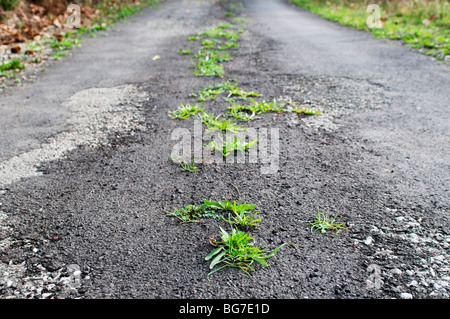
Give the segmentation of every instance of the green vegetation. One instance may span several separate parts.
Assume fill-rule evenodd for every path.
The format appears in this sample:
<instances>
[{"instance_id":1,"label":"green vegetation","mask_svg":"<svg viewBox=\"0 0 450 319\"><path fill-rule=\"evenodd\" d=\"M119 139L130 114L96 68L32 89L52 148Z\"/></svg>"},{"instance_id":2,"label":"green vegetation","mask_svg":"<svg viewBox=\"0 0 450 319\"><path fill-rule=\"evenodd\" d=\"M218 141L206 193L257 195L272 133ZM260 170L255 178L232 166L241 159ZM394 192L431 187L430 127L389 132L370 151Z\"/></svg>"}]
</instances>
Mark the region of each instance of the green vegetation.
<instances>
[{"instance_id":1,"label":"green vegetation","mask_svg":"<svg viewBox=\"0 0 450 319\"><path fill-rule=\"evenodd\" d=\"M8 62L5 62L5 60L2 60L2 64L0 66L0 71L14 70L19 69L23 69L24 67L24 65L17 59L15 59Z\"/></svg>"},{"instance_id":2,"label":"green vegetation","mask_svg":"<svg viewBox=\"0 0 450 319\"><path fill-rule=\"evenodd\" d=\"M64 56L68 55L67 51L80 46L82 40L79 36L87 33L89 37L94 37L97 31L106 30L108 26L133 14L145 7L157 4L160 0L142 0L138 2L125 0L119 1L108 0L104 1L96 1L94 8L98 10L99 14L90 21L85 23L83 27L70 32L65 33L62 37L45 39L41 42L37 41L28 41L26 45L26 50L31 50L35 52L42 52L44 47L50 48L54 51L50 54L55 61ZM0 77L15 78L20 70L25 68L26 64L18 68L7 69L0 69ZM13 10L18 3L18 0L0 0L0 8L6 11ZM92 6L92 2L86 3L82 1L83 5ZM40 63L37 58L31 61L33 63ZM17 24L22 25L21 20Z\"/></svg>"},{"instance_id":3,"label":"green vegetation","mask_svg":"<svg viewBox=\"0 0 450 319\"><path fill-rule=\"evenodd\" d=\"M213 76L222 77L225 73L222 65L218 65L218 56L209 55L199 59L197 65L197 70L194 70L194 74L197 76Z\"/></svg>"},{"instance_id":4,"label":"green vegetation","mask_svg":"<svg viewBox=\"0 0 450 319\"><path fill-rule=\"evenodd\" d=\"M232 267L239 268L247 274L249 270L254 271L255 269L251 266L255 261L265 266L269 266L265 260L275 255L285 244L283 244L278 247L270 254L266 254L267 249L263 249L259 246L255 246L255 240L247 234L232 227L231 233L226 232L221 226L220 229L221 241L215 242L218 247L205 257L205 261L212 260L209 267L211 269L219 265L219 267L211 271L208 275L208 281L210 275L226 267Z\"/></svg>"},{"instance_id":5,"label":"green vegetation","mask_svg":"<svg viewBox=\"0 0 450 319\"><path fill-rule=\"evenodd\" d=\"M203 199L203 204L199 206L189 205L186 207L167 214L169 216L173 216L179 218L182 223L199 222L199 219L203 217L208 217L218 219L225 220L222 215L215 211L232 211L237 215L241 215L248 211L256 208L255 205L245 203L240 205L235 202L224 201L216 202L210 201ZM261 220L261 219L256 220L248 221L254 223Z\"/></svg>"},{"instance_id":6,"label":"green vegetation","mask_svg":"<svg viewBox=\"0 0 450 319\"><path fill-rule=\"evenodd\" d=\"M232 108L231 109L227 114L227 115L232 116L236 119L241 121L242 122L246 122L260 118L255 115L257 114L253 112L251 113L243 112L235 110L237 109Z\"/></svg>"},{"instance_id":7,"label":"green vegetation","mask_svg":"<svg viewBox=\"0 0 450 319\"><path fill-rule=\"evenodd\" d=\"M177 52L181 55L188 55L192 53L192 51L188 50L180 50Z\"/></svg>"},{"instance_id":8,"label":"green vegetation","mask_svg":"<svg viewBox=\"0 0 450 319\"><path fill-rule=\"evenodd\" d=\"M304 108L302 109L292 109L293 112L299 113L307 115L318 115L322 113L319 111L315 111L308 109Z\"/></svg>"},{"instance_id":9,"label":"green vegetation","mask_svg":"<svg viewBox=\"0 0 450 319\"><path fill-rule=\"evenodd\" d=\"M258 102L251 98L249 98L250 100L253 104L249 105L240 105L236 103L232 102L231 101L231 106L228 108L236 112L247 112L257 114L269 112L282 112L286 104L282 103L278 103L275 98L272 102L268 102L265 100Z\"/></svg>"},{"instance_id":10,"label":"green vegetation","mask_svg":"<svg viewBox=\"0 0 450 319\"><path fill-rule=\"evenodd\" d=\"M360 0L315 0L311 1L305 0L289 0L299 6L330 20L336 21L341 24L354 27L371 32L375 37L400 40L412 48L419 49L424 53L435 57L441 61L450 53L450 10L448 1L444 0L431 0L377 1L371 2ZM380 5L382 28L370 28L366 25L367 19L372 13L366 12L367 6L372 3Z\"/></svg>"},{"instance_id":11,"label":"green vegetation","mask_svg":"<svg viewBox=\"0 0 450 319\"><path fill-rule=\"evenodd\" d=\"M8 11L14 9L18 3L18 0L0 0L0 6L3 10Z\"/></svg>"},{"instance_id":12,"label":"green vegetation","mask_svg":"<svg viewBox=\"0 0 450 319\"><path fill-rule=\"evenodd\" d=\"M171 213L167 213L168 216L172 216L177 218L183 223L188 223L199 222L201 218L207 217L211 218L222 219L222 216L214 212L214 209L210 209L207 205L203 204L199 206L189 205L184 208L175 211Z\"/></svg>"},{"instance_id":13,"label":"green vegetation","mask_svg":"<svg viewBox=\"0 0 450 319\"><path fill-rule=\"evenodd\" d=\"M122 1L116 5L114 3L118 1L110 0L100 1L95 8L101 12L101 14L98 19L94 20L95 23L94 26L97 25L103 26L111 24L115 22L126 18L134 14L144 8L150 6L156 5L160 0L142 0L138 2L132 2Z\"/></svg>"},{"instance_id":14,"label":"green vegetation","mask_svg":"<svg viewBox=\"0 0 450 319\"><path fill-rule=\"evenodd\" d=\"M256 205L244 203L240 205L237 205L236 202L230 203L232 202L224 200L219 202L215 202L204 200L203 200L205 204L212 208L225 210L237 212L245 211L253 209L257 208L256 207Z\"/></svg>"},{"instance_id":15,"label":"green vegetation","mask_svg":"<svg viewBox=\"0 0 450 319\"><path fill-rule=\"evenodd\" d=\"M67 51L80 46L81 44L81 39L75 37L70 33L66 33L61 39L53 38L46 39L42 42L44 46L49 47L53 49L52 56L54 60L57 60L64 56L66 56L69 54ZM34 49L38 49L35 45L31 45Z\"/></svg>"},{"instance_id":16,"label":"green vegetation","mask_svg":"<svg viewBox=\"0 0 450 319\"><path fill-rule=\"evenodd\" d=\"M168 112L170 117L173 119L185 119L199 112L203 112L204 109L202 108L197 104L193 105L187 104L185 105L181 104L178 108L177 110Z\"/></svg>"},{"instance_id":17,"label":"green vegetation","mask_svg":"<svg viewBox=\"0 0 450 319\"><path fill-rule=\"evenodd\" d=\"M227 120L225 119L221 120L216 118L216 119L212 118L212 116L205 117L204 115L203 119L203 123L205 123L208 128L207 130L210 132L217 131L234 133L238 133L240 131L245 131L248 129L242 127L241 125L237 125L234 120Z\"/></svg>"},{"instance_id":18,"label":"green vegetation","mask_svg":"<svg viewBox=\"0 0 450 319\"><path fill-rule=\"evenodd\" d=\"M229 23L222 23L196 35L188 36L186 40L193 42L200 41L200 46L198 47L197 54L192 57L191 61L196 69L193 71L194 75L201 77L204 76L208 76L223 77L224 73L223 66L218 63L226 62L231 60L231 56L227 53L222 51L238 46L237 42L240 38L240 34L244 32L236 26ZM197 62L193 63L193 58L198 58Z\"/></svg>"},{"instance_id":19,"label":"green vegetation","mask_svg":"<svg viewBox=\"0 0 450 319\"><path fill-rule=\"evenodd\" d=\"M251 226L255 227L257 226L257 222L261 221L261 218L255 219L255 216L259 214L259 212L253 213L249 213L245 210L233 210L234 214L235 215L230 214L227 221L231 224L234 224L242 227L246 227Z\"/></svg>"},{"instance_id":20,"label":"green vegetation","mask_svg":"<svg viewBox=\"0 0 450 319\"><path fill-rule=\"evenodd\" d=\"M53 58L54 60L58 60L62 57L69 55L69 53L67 52L56 52L54 53L53 54Z\"/></svg>"},{"instance_id":21,"label":"green vegetation","mask_svg":"<svg viewBox=\"0 0 450 319\"><path fill-rule=\"evenodd\" d=\"M197 166L195 163L193 157L191 161L192 162L189 162L185 160L182 160L179 156L176 162L171 156L170 158L174 163L178 163L184 171L191 172L197 172L198 170Z\"/></svg>"},{"instance_id":22,"label":"green vegetation","mask_svg":"<svg viewBox=\"0 0 450 319\"><path fill-rule=\"evenodd\" d=\"M242 138L237 138L236 136L232 136L228 135L225 141L220 137L217 137L209 142L206 146L214 150L220 151L225 158L236 151L240 151L246 154L250 148L256 146L254 145L258 139L256 139L248 143L242 142Z\"/></svg>"},{"instance_id":23,"label":"green vegetation","mask_svg":"<svg viewBox=\"0 0 450 319\"><path fill-rule=\"evenodd\" d=\"M69 50L75 47L79 47L81 43L81 39L77 38L71 38L71 35L68 33L66 33L63 38L59 42L56 38L52 38L44 40L44 44L50 47L55 50L61 51L65 50Z\"/></svg>"},{"instance_id":24,"label":"green vegetation","mask_svg":"<svg viewBox=\"0 0 450 319\"><path fill-rule=\"evenodd\" d=\"M198 98L198 102L203 102L208 100L210 99L215 100L218 95L226 92L230 90L230 91L236 88L237 84L238 83L232 84L230 83L235 81L234 79L230 79L230 80L217 84L212 85L198 91L198 94L194 93L193 93L189 96Z\"/></svg>"},{"instance_id":25,"label":"green vegetation","mask_svg":"<svg viewBox=\"0 0 450 319\"><path fill-rule=\"evenodd\" d=\"M22 64L20 60L16 59L14 59L7 62L4 61L6 60L2 60L2 62L0 66L0 77L12 78L16 78L18 71L25 68L24 64Z\"/></svg>"},{"instance_id":26,"label":"green vegetation","mask_svg":"<svg viewBox=\"0 0 450 319\"><path fill-rule=\"evenodd\" d=\"M240 88L236 87L233 87L229 89L229 93L228 98L233 97L237 97L241 99L245 99L248 97L257 97L261 96L261 94L255 91L247 92Z\"/></svg>"},{"instance_id":27,"label":"green vegetation","mask_svg":"<svg viewBox=\"0 0 450 319\"><path fill-rule=\"evenodd\" d=\"M335 223L337 216L337 214L332 218L319 212L319 207L317 207L317 214L312 214L314 215L314 219L306 222L311 226L311 231L315 232L319 230L322 232L320 233L325 233L328 231L333 231L336 235L340 229L344 229L347 228L343 226L343 222L339 224Z\"/></svg>"}]
</instances>

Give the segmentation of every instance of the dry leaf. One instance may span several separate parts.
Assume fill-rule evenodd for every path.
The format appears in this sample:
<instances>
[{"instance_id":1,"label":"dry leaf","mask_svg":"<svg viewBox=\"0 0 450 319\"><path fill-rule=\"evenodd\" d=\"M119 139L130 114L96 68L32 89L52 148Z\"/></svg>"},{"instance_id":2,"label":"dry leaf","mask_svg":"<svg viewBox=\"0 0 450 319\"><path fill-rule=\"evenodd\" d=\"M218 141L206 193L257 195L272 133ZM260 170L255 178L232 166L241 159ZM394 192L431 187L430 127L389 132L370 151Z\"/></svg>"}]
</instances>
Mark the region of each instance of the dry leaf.
<instances>
[{"instance_id":1,"label":"dry leaf","mask_svg":"<svg viewBox=\"0 0 450 319\"><path fill-rule=\"evenodd\" d=\"M10 49L12 54L13 53L20 53L21 49L21 46L20 45L16 45L14 47L13 45Z\"/></svg>"},{"instance_id":2,"label":"dry leaf","mask_svg":"<svg viewBox=\"0 0 450 319\"><path fill-rule=\"evenodd\" d=\"M55 19L53 22L53 23L57 28L61 28L62 26L58 19Z\"/></svg>"},{"instance_id":3,"label":"dry leaf","mask_svg":"<svg viewBox=\"0 0 450 319\"><path fill-rule=\"evenodd\" d=\"M58 42L62 42L62 41L64 37L62 34L56 33L58 34L54 34L54 36L57 40Z\"/></svg>"}]
</instances>

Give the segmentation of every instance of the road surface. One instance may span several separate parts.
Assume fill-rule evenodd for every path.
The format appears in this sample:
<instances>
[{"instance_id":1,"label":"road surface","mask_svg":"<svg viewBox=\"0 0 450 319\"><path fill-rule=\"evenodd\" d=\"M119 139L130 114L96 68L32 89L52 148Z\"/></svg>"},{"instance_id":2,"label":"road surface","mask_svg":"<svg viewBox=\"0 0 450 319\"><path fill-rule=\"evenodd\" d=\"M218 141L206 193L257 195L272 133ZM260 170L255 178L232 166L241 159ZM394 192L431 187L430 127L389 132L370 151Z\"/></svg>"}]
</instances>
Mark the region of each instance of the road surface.
<instances>
[{"instance_id":1,"label":"road surface","mask_svg":"<svg viewBox=\"0 0 450 319\"><path fill-rule=\"evenodd\" d=\"M35 82L3 91L0 102L0 175L1 269L9 273L0 279L2 297L161 298L448 298L449 292L449 126L450 68L397 42L375 39L369 34L322 19L283 0L247 0L234 12L249 21L230 62L226 62L224 79L194 77L188 58L176 51L195 47L185 38L233 18L224 17L226 2L168 0L158 9L146 9L95 38L84 40L81 48L48 68ZM322 111L321 115L306 118L295 113L267 114L247 125L259 130L278 129L280 147L277 170L272 174L262 174L261 163L200 165L197 173L180 172L168 159L175 144L171 134L180 127L194 132L194 120L171 120L166 112L193 100L188 96L199 88L235 77L241 88L261 92L265 98L289 99ZM271 267L257 266L251 278L238 269L225 269L206 278L210 268L204 257L211 251L210 238L218 238L219 221L206 219L201 223L181 224L165 214L189 204L202 204L202 199L231 200L257 204L262 220L258 228L249 230L258 245L272 250L284 242L291 242L268 261ZM348 227L335 235L313 232L304 222L312 217L318 205L322 212L335 216ZM218 99L206 106L213 112L226 108L225 101ZM47 277L47 282L29 280L34 276Z\"/></svg>"}]
</instances>

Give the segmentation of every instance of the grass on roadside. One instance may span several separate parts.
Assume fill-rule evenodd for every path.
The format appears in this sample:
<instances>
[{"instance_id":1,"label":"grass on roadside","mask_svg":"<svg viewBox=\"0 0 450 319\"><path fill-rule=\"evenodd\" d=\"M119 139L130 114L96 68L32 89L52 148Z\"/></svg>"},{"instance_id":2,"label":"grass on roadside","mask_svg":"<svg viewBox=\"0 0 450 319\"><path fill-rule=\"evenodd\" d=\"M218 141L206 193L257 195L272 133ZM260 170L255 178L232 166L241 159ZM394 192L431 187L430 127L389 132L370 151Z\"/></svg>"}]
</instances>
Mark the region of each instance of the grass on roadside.
<instances>
[{"instance_id":1,"label":"grass on roadside","mask_svg":"<svg viewBox=\"0 0 450 319\"><path fill-rule=\"evenodd\" d=\"M145 7L151 6L160 2L160 0L123 1L118 2L111 0L99 1L93 8L97 9L99 14L90 21L86 22L82 27L65 33L63 35L55 34L55 37L45 38L41 41L28 41L26 45L26 50L30 50L33 52L43 52L45 47L52 49L51 56L53 60L58 60L62 57L68 55L68 51L81 45L82 39L79 35L87 34L93 38L97 31L106 30L108 26L120 20L122 20L134 14ZM12 68L7 70L0 68L0 77L11 78L16 78L20 71L26 68L27 64L26 62L19 67ZM14 9L15 0L5 0L0 3L5 10ZM37 62L36 58L32 63L40 63L41 59Z\"/></svg>"},{"instance_id":2,"label":"grass on roadside","mask_svg":"<svg viewBox=\"0 0 450 319\"><path fill-rule=\"evenodd\" d=\"M422 53L433 56L439 60L444 60L450 53L450 13L449 2L445 0L421 0L389 1L378 1L370 2L363 0L317 0L313 1L303 0L289 0L303 8L330 20L346 25L370 32L376 37L398 40L402 41L410 47L421 50ZM381 28L369 28L366 24L368 18L372 12L366 12L368 4L379 3L381 11L381 21L383 24Z\"/></svg>"},{"instance_id":3,"label":"grass on roadside","mask_svg":"<svg viewBox=\"0 0 450 319\"><path fill-rule=\"evenodd\" d=\"M16 78L17 75L20 70L25 68L25 65L21 63L21 61L17 59L14 59L7 62L6 63L3 59L0 65L0 77L12 78Z\"/></svg>"}]
</instances>

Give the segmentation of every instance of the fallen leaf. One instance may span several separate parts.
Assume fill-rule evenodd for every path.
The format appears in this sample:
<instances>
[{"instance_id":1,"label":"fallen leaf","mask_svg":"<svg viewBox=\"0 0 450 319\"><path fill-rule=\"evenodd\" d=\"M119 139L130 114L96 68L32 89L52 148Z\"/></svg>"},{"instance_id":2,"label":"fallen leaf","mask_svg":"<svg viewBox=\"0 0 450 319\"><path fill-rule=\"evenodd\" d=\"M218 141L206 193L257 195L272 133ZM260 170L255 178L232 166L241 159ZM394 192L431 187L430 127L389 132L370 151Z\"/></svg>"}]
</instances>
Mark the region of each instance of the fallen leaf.
<instances>
[{"instance_id":1,"label":"fallen leaf","mask_svg":"<svg viewBox=\"0 0 450 319\"><path fill-rule=\"evenodd\" d=\"M20 53L21 49L22 48L18 45L14 45L16 46L12 46L10 49L12 54L13 53Z\"/></svg>"},{"instance_id":2,"label":"fallen leaf","mask_svg":"<svg viewBox=\"0 0 450 319\"><path fill-rule=\"evenodd\" d=\"M440 17L440 15L438 14L434 14L432 15L427 19L431 21L433 20L441 18Z\"/></svg>"},{"instance_id":3,"label":"fallen leaf","mask_svg":"<svg viewBox=\"0 0 450 319\"><path fill-rule=\"evenodd\" d=\"M58 19L59 18L57 18L53 20L53 24L58 28L62 28L62 24L61 23Z\"/></svg>"},{"instance_id":4,"label":"fallen leaf","mask_svg":"<svg viewBox=\"0 0 450 319\"><path fill-rule=\"evenodd\" d=\"M161 58L159 55L155 55L153 58L153 61L158 60Z\"/></svg>"},{"instance_id":5,"label":"fallen leaf","mask_svg":"<svg viewBox=\"0 0 450 319\"><path fill-rule=\"evenodd\" d=\"M59 41L57 42L62 42L62 41L64 37L62 34L56 33L55 35L54 33L54 37Z\"/></svg>"}]
</instances>

